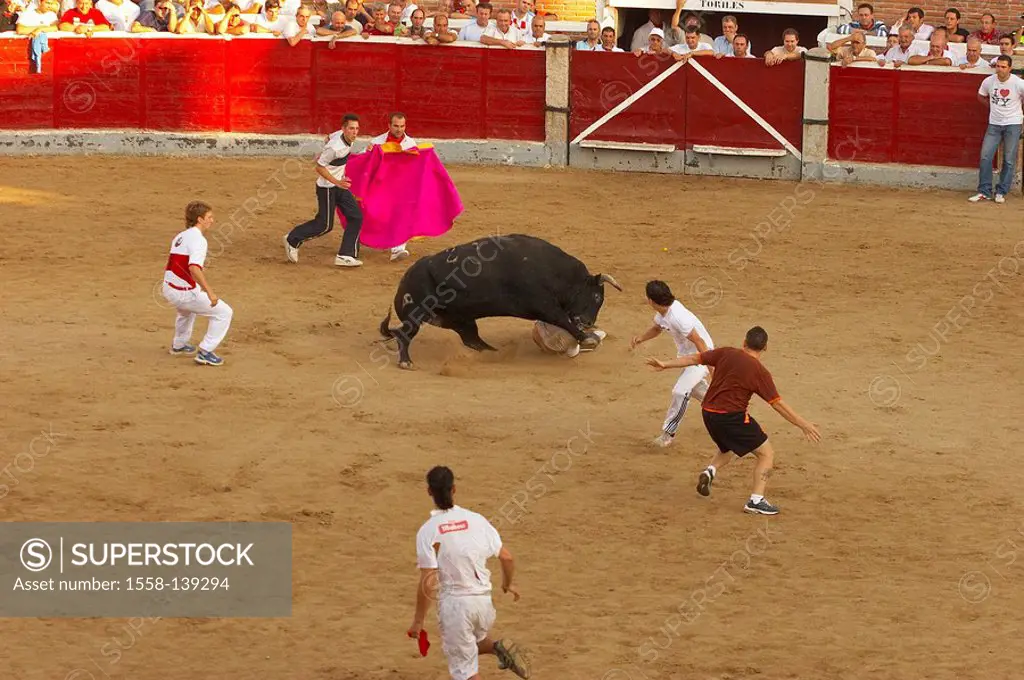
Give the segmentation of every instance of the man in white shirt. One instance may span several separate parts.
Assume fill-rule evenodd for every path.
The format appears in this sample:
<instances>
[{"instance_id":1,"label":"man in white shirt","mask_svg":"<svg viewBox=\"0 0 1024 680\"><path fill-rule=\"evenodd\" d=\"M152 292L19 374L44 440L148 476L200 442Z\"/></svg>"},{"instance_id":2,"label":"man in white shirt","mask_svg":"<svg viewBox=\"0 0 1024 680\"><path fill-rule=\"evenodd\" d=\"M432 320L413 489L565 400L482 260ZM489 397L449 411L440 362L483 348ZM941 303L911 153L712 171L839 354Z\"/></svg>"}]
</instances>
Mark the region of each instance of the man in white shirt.
<instances>
[{"instance_id":1,"label":"man in white shirt","mask_svg":"<svg viewBox=\"0 0 1024 680\"><path fill-rule=\"evenodd\" d=\"M458 35L458 40L462 41L477 42L481 42L481 38L490 25L490 18L492 10L492 5L488 2L481 2L476 7L476 20L463 26Z\"/></svg>"},{"instance_id":2,"label":"man in white shirt","mask_svg":"<svg viewBox=\"0 0 1024 680\"><path fill-rule=\"evenodd\" d=\"M585 38L576 42L574 48L578 50L593 51L600 49L601 39L601 27L599 22L594 19L590 19L587 24L587 34Z\"/></svg>"},{"instance_id":3,"label":"man in white shirt","mask_svg":"<svg viewBox=\"0 0 1024 680\"><path fill-rule=\"evenodd\" d=\"M671 47L669 51L673 53L673 58L677 61L684 61L692 57L703 56L714 56L714 49L711 44L700 42L700 33L698 28L694 26L688 26L685 30L683 43L677 44Z\"/></svg>"},{"instance_id":4,"label":"man in white shirt","mask_svg":"<svg viewBox=\"0 0 1024 680\"><path fill-rule=\"evenodd\" d=\"M510 49L515 49L525 44L517 28L511 24L511 12L506 9L499 9L495 16L495 23L491 25L485 30L480 39L481 44L492 46L500 46Z\"/></svg>"},{"instance_id":5,"label":"man in white shirt","mask_svg":"<svg viewBox=\"0 0 1024 680\"><path fill-rule=\"evenodd\" d=\"M197 315L210 317L207 333L200 344L194 361L202 365L221 366L224 360L213 352L227 334L233 314L233 309L213 292L206 279L203 269L208 249L208 243L204 233L214 226L214 215L211 207L203 202L195 201L188 204L185 211L185 230L176 234L171 243L170 253L165 268L162 286L162 295L177 311L174 336L170 351L171 355L189 355L197 352L197 348L190 343L195 321Z\"/></svg>"},{"instance_id":6,"label":"man in white shirt","mask_svg":"<svg viewBox=\"0 0 1024 680\"><path fill-rule=\"evenodd\" d=\"M495 654L499 669L512 671L521 678L530 678L529 661L513 641L505 639L493 640L489 635L496 618L491 596L492 586L486 563L488 558L497 557L501 563L503 592L512 594L515 602L521 597L512 583L515 569L513 558L496 530L484 516L454 504L454 475L447 466L435 466L426 475L427 489L436 507L416 535L417 565L420 571L414 619L407 632L408 637L418 638L422 631L431 600L436 598L438 620L443 650L448 662L450 676L454 680L479 680L479 658L481 654Z\"/></svg>"},{"instance_id":7,"label":"man in white shirt","mask_svg":"<svg viewBox=\"0 0 1024 680\"><path fill-rule=\"evenodd\" d=\"M516 7L512 14L512 22L523 36L530 34L533 23L533 19L536 15L533 10L535 5L534 0L517 0Z\"/></svg>"},{"instance_id":8,"label":"man in white shirt","mask_svg":"<svg viewBox=\"0 0 1024 680\"><path fill-rule=\"evenodd\" d=\"M632 38L630 50L635 53L639 50L641 52L649 48L649 37L653 29L658 29L661 33L661 39L668 47L675 43L672 37L672 28L669 22L665 20L662 10L658 9L648 9L649 21L634 31Z\"/></svg>"},{"instance_id":9,"label":"man in white shirt","mask_svg":"<svg viewBox=\"0 0 1024 680\"><path fill-rule=\"evenodd\" d=\"M533 15L531 23L530 31L523 36L523 40L526 45L542 48L546 42L550 39L550 35L546 31L546 20L544 15Z\"/></svg>"},{"instance_id":10,"label":"man in white shirt","mask_svg":"<svg viewBox=\"0 0 1024 680\"><path fill-rule=\"evenodd\" d=\"M802 54L806 52L806 48L798 45L799 38L798 33L795 29L790 28L783 31L783 45L774 48L766 52L764 56L766 65L771 66L780 64L786 61L802 59Z\"/></svg>"},{"instance_id":11,"label":"man in white shirt","mask_svg":"<svg viewBox=\"0 0 1024 680\"><path fill-rule=\"evenodd\" d=\"M974 37L969 37L966 42L966 52L964 56L959 58L957 65L961 70L966 70L970 69L972 73L992 73L992 68L988 61L981 58L982 44L978 38Z\"/></svg>"},{"instance_id":12,"label":"man in white shirt","mask_svg":"<svg viewBox=\"0 0 1024 680\"><path fill-rule=\"evenodd\" d=\"M647 35L648 44L645 50L637 49L633 49L633 54L639 57L645 54L655 54L657 55L668 54L668 49L666 46L666 38L664 32L658 28L654 28Z\"/></svg>"},{"instance_id":13,"label":"man in white shirt","mask_svg":"<svg viewBox=\"0 0 1024 680\"><path fill-rule=\"evenodd\" d=\"M389 130L371 139L367 152L374 146L381 146L387 143L399 144L403 151L417 148L417 141L406 134L406 116L399 112L393 112L389 118ZM408 257L410 254L407 249L408 244L404 243L391 248L390 261L394 261Z\"/></svg>"},{"instance_id":14,"label":"man in white shirt","mask_svg":"<svg viewBox=\"0 0 1024 680\"><path fill-rule=\"evenodd\" d=\"M675 298L668 285L664 281L654 280L646 284L647 303L656 311L653 325L642 334L631 339L630 350L666 331L676 343L678 356L704 352L714 348L711 336L698 318L679 301ZM690 366L683 371L673 388L671 401L663 425L663 432L653 441L656 446L667 447L671 444L685 413L690 396L702 400L711 379L710 371L705 366Z\"/></svg>"},{"instance_id":15,"label":"man in white shirt","mask_svg":"<svg viewBox=\"0 0 1024 680\"><path fill-rule=\"evenodd\" d=\"M27 35L33 38L42 32L53 32L58 30L58 14L60 7L59 0L41 0L39 9L25 9L19 13L15 30L18 35Z\"/></svg>"},{"instance_id":16,"label":"man in white shirt","mask_svg":"<svg viewBox=\"0 0 1024 680\"><path fill-rule=\"evenodd\" d=\"M100 11L111 24L111 30L121 32L130 32L131 27L138 18L140 14L140 7L131 0L98 0L95 5L96 9Z\"/></svg>"},{"instance_id":17,"label":"man in white shirt","mask_svg":"<svg viewBox=\"0 0 1024 680\"><path fill-rule=\"evenodd\" d=\"M339 252L335 259L335 266L357 267L363 264L357 259L360 233L363 219L362 212L355 198L350 191L351 181L345 175L345 166L359 131L359 117L351 112L343 117L343 127L329 136L315 164L317 174L316 191L318 206L317 214L313 219L295 227L284 239L286 257L291 262L298 263L298 249L305 241L325 235L333 229L336 209L340 209L346 221L344 232Z\"/></svg>"},{"instance_id":18,"label":"man in white shirt","mask_svg":"<svg viewBox=\"0 0 1024 680\"><path fill-rule=\"evenodd\" d=\"M282 32L282 37L286 39L290 46L297 46L303 39L310 40L317 35L316 28L311 20L312 12L308 7L302 6L297 12L294 19L290 21Z\"/></svg>"},{"instance_id":19,"label":"man in white shirt","mask_svg":"<svg viewBox=\"0 0 1024 680\"><path fill-rule=\"evenodd\" d=\"M908 62L909 58L913 55L914 30L909 26L905 26L899 29L898 36L898 44L888 49L882 57L879 57L879 65L884 66L891 63L894 68L899 68Z\"/></svg>"},{"instance_id":20,"label":"man in white shirt","mask_svg":"<svg viewBox=\"0 0 1024 680\"><path fill-rule=\"evenodd\" d=\"M614 28L609 26L601 30L601 43L599 47L596 51L605 52L624 52L624 50L616 46L616 32Z\"/></svg>"},{"instance_id":21,"label":"man in white shirt","mask_svg":"<svg viewBox=\"0 0 1024 680\"><path fill-rule=\"evenodd\" d=\"M915 40L929 40L936 27L923 23L924 11L920 8L914 7L909 9L904 18L899 20L889 29L889 35L905 26L909 26L913 31Z\"/></svg>"},{"instance_id":22,"label":"man in white shirt","mask_svg":"<svg viewBox=\"0 0 1024 680\"><path fill-rule=\"evenodd\" d=\"M280 0L267 0L264 9L264 13L255 15L251 22L253 32L260 33L272 33L276 36L280 37L293 20L291 17L282 14Z\"/></svg>"},{"instance_id":23,"label":"man in white shirt","mask_svg":"<svg viewBox=\"0 0 1024 680\"><path fill-rule=\"evenodd\" d=\"M989 105L989 123L983 140L979 168L979 178L978 193L968 200L975 203L990 200L992 191L993 163L998 147L1002 144L1003 162L995 192L995 203L1003 203L1013 181L1019 143L1024 125L1024 113L1021 108L1024 103L1024 80L1011 73L1012 59L1004 54L996 57L995 74L983 79L977 94L978 100Z\"/></svg>"},{"instance_id":24,"label":"man in white shirt","mask_svg":"<svg viewBox=\"0 0 1024 680\"><path fill-rule=\"evenodd\" d=\"M948 47L944 26L934 32L930 39L928 47L915 47L912 51L907 63L909 65L952 66L956 58Z\"/></svg>"}]
</instances>

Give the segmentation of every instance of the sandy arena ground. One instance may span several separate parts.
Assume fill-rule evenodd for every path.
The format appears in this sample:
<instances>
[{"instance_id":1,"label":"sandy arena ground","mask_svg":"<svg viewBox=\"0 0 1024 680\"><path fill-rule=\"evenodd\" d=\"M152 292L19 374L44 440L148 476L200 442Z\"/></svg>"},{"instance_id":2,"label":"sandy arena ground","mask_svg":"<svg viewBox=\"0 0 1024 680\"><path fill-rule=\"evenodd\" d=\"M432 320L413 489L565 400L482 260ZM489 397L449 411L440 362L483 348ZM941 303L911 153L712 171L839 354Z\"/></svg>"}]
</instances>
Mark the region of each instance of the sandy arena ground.
<instances>
[{"instance_id":1,"label":"sandy arena ground","mask_svg":"<svg viewBox=\"0 0 1024 680\"><path fill-rule=\"evenodd\" d=\"M834 187L774 182L511 169L451 168L467 209L447 237L412 244L414 257L481 236L522 231L547 238L624 284L624 294L610 289L599 323L610 335L598 351L570 360L543 355L530 341L528 321L484 320L480 334L501 351L481 356L462 347L454 333L427 327L411 347L418 372L401 371L376 348L377 327L409 262L389 264L384 253L366 251L361 270L336 270L337 231L302 248L299 266L284 263L280 236L314 209L313 169L277 160L0 159L2 420L5 521L274 520L294 523L294 607L291 619L154 619L132 632L126 619L7 619L0 622L2 675L21 680L441 680L447 677L432 609L427 626L435 645L423 660L404 634L413 614L416 579L414 533L431 508L422 477L434 463L456 470L459 503L493 518L519 564L520 603L496 591L497 631L532 649L534 678L613 680L716 678L1020 678L1019 620L1024 607L1019 452L1023 376L1020 199L975 207L958 193ZM645 354L673 355L667 336L631 353L627 341L651 322L642 286L655 277L665 279L706 324L718 345L736 344L754 323L768 328L771 345L765 359L788 403L822 428L824 441L815 446L758 400L751 407L779 451L768 497L783 509L775 519L743 515L753 464L747 459L722 471L710 500L697 496L693 483L714 449L693 406L672 449L653 449L676 372L656 374L642 365ZM258 216L210 239L209 281L236 311L219 370L167 355L174 315L155 291L186 201L200 197L213 203L221 226L263 186ZM14 459L48 428L56 442L48 455ZM506 677L489 657L482 663L483 678ZM799 203L789 225L775 207Z\"/></svg>"}]
</instances>

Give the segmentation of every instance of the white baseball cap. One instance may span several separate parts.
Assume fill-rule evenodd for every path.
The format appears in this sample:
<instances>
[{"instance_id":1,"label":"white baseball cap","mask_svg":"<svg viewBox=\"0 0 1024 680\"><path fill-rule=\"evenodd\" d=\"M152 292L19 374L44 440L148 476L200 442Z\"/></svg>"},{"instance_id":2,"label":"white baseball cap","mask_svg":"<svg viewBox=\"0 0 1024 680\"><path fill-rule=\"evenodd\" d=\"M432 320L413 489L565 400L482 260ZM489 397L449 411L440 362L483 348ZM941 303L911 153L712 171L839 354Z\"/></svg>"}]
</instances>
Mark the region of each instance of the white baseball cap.
<instances>
[{"instance_id":1,"label":"white baseball cap","mask_svg":"<svg viewBox=\"0 0 1024 680\"><path fill-rule=\"evenodd\" d=\"M664 33L662 29L660 28L653 28L650 33L650 36L656 36L661 38L664 39Z\"/></svg>"}]
</instances>

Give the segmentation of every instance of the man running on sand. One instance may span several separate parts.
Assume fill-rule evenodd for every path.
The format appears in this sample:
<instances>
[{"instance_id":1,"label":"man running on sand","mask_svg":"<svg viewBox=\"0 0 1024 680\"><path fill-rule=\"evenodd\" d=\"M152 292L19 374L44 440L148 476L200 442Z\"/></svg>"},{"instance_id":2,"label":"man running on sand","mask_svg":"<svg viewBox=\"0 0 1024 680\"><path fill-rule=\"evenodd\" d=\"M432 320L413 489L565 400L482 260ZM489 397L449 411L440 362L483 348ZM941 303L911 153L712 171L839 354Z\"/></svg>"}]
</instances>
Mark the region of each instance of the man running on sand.
<instances>
[{"instance_id":1,"label":"man running on sand","mask_svg":"<svg viewBox=\"0 0 1024 680\"><path fill-rule=\"evenodd\" d=\"M490 573L485 564L488 557L497 557L501 563L503 592L512 594L516 602L520 596L512 584L514 570L513 558L496 530L485 517L454 504L454 473L445 466L435 466L427 475L428 492L436 507L416 535L416 549L420 576L414 620L407 633L411 637L417 637L422 629L431 598L437 600L439 625L443 651L448 661L452 680L480 680L479 659L480 654L495 654L499 669L509 669L523 679L531 677L528 662L511 640L492 640L489 633L497 615L492 603Z\"/></svg>"},{"instance_id":2,"label":"man running on sand","mask_svg":"<svg viewBox=\"0 0 1024 680\"><path fill-rule=\"evenodd\" d=\"M816 426L806 421L782 401L769 372L760 362L760 356L767 348L768 334L762 327L755 326L747 332L742 349L725 347L664 361L649 357L647 363L656 369L705 365L714 367L713 377L703 401L702 414L707 431L720 450L699 477L696 491L704 496L710 495L711 485L718 471L732 460L731 452L739 459L752 451L757 461L754 473L753 491L743 510L748 513L770 515L778 514L779 509L768 502L764 495L773 460L773 450L767 436L747 410L751 396L756 393L786 419L801 429L810 441L820 442L820 434Z\"/></svg>"}]
</instances>

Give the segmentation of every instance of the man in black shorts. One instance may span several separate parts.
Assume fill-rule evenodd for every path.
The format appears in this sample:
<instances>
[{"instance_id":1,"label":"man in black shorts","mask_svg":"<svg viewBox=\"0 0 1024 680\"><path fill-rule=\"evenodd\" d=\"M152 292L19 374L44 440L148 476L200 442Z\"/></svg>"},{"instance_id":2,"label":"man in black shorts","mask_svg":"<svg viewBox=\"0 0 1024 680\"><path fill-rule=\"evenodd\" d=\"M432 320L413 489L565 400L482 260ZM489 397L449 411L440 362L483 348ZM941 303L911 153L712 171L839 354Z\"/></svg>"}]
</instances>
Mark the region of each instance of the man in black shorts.
<instances>
[{"instance_id":1,"label":"man in black shorts","mask_svg":"<svg viewBox=\"0 0 1024 680\"><path fill-rule=\"evenodd\" d=\"M714 366L713 378L702 403L703 419L707 430L720 451L698 478L697 492L708 497L716 472L732 460L731 453L740 458L753 451L757 461L754 473L753 491L743 510L748 513L775 515L780 511L763 496L773 463L773 450L767 436L747 410L751 396L756 393L787 420L801 429L810 441L820 442L820 434L815 425L806 421L781 400L769 371L760 363L760 356L767 348L767 331L757 326L748 330L742 349L724 347L665 361L650 357L646 362L657 370L698 365Z\"/></svg>"}]
</instances>

